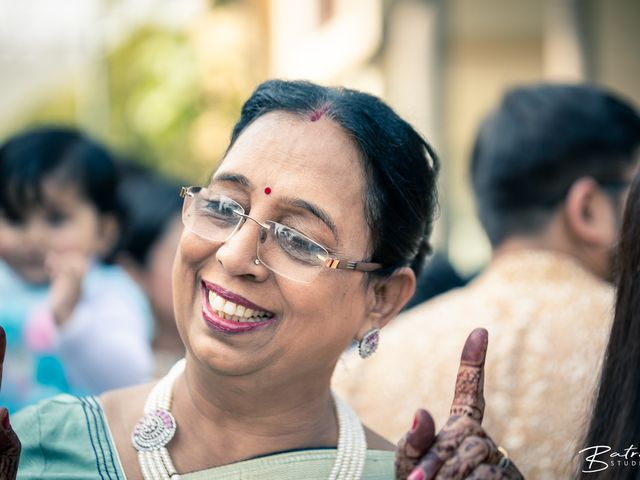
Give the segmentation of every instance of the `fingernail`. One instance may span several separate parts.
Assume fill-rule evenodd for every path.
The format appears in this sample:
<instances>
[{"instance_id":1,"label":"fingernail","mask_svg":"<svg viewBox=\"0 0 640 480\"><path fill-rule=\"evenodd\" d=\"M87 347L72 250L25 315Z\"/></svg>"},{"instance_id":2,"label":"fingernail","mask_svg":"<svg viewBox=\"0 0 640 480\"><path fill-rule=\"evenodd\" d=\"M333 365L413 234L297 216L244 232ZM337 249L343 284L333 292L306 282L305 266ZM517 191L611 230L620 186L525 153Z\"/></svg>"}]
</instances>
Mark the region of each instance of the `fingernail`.
<instances>
[{"instance_id":1,"label":"fingernail","mask_svg":"<svg viewBox=\"0 0 640 480\"><path fill-rule=\"evenodd\" d=\"M407 479L408 480L425 480L425 474L423 470L419 468L413 470Z\"/></svg>"},{"instance_id":2,"label":"fingernail","mask_svg":"<svg viewBox=\"0 0 640 480\"><path fill-rule=\"evenodd\" d=\"M416 431L419 423L419 414L417 411L414 417L412 425L411 430L412 433Z\"/></svg>"},{"instance_id":3,"label":"fingernail","mask_svg":"<svg viewBox=\"0 0 640 480\"><path fill-rule=\"evenodd\" d=\"M484 362L488 340L488 333L486 329L481 328L477 328L469 335L462 350L461 361L473 364L480 364Z\"/></svg>"},{"instance_id":4,"label":"fingernail","mask_svg":"<svg viewBox=\"0 0 640 480\"><path fill-rule=\"evenodd\" d=\"M2 426L5 431L8 431L10 428L9 413L5 409L5 413L3 418L2 419Z\"/></svg>"}]
</instances>

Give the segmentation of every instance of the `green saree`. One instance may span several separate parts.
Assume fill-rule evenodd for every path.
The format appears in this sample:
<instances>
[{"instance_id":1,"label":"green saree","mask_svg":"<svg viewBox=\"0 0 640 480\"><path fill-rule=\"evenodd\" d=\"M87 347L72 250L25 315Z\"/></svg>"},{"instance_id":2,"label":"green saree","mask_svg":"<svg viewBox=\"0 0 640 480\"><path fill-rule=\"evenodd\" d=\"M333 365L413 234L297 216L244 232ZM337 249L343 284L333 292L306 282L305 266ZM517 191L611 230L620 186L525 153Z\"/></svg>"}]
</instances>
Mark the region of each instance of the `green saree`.
<instances>
[{"instance_id":1,"label":"green saree","mask_svg":"<svg viewBox=\"0 0 640 480\"><path fill-rule=\"evenodd\" d=\"M95 397L75 397L67 395L61 395L23 410L12 418L12 425L22 441L22 449L18 479L63 479L67 480L86 479L121 480L126 479L101 406ZM271 479L288 480L299 479L324 480L329 477L336 455L336 449L313 449L273 454L196 472L181 474L183 480L201 480L208 479L223 480L240 479L244 480ZM393 479L393 452L368 450L363 475L364 480Z\"/></svg>"}]
</instances>

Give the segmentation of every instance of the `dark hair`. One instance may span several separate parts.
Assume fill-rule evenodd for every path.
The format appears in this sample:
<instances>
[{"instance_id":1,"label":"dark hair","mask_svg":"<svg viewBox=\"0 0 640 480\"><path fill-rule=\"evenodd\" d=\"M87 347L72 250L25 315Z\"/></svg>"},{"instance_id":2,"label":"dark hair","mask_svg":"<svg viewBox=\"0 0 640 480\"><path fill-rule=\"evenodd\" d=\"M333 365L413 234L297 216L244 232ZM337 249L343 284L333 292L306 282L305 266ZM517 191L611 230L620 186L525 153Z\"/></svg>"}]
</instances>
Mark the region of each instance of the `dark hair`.
<instances>
[{"instance_id":1,"label":"dark hair","mask_svg":"<svg viewBox=\"0 0 640 480\"><path fill-rule=\"evenodd\" d=\"M179 195L180 184L162 177L141 166L128 163L121 165L121 179L118 190L118 198L124 212L118 251L125 252L136 262L141 266L145 266L150 252L157 241L162 237L172 220L179 217L182 207L182 200Z\"/></svg>"},{"instance_id":2,"label":"dark hair","mask_svg":"<svg viewBox=\"0 0 640 480\"><path fill-rule=\"evenodd\" d=\"M284 111L314 119L326 115L340 126L353 140L361 155L366 180L365 191L365 215L371 234L371 261L381 263L387 268L376 273L387 274L402 266L410 266L417 274L421 270L425 257L431 251L429 239L437 206L436 180L439 164L437 157L431 146L406 122L378 98L358 91L342 88L325 87L303 81L270 80L261 84L243 106L241 116L233 130L229 150L244 129L260 116L273 111Z\"/></svg>"},{"instance_id":3,"label":"dark hair","mask_svg":"<svg viewBox=\"0 0 640 480\"><path fill-rule=\"evenodd\" d=\"M581 177L589 176L605 186L622 183L625 170L634 163L634 151L640 144L640 118L637 111L629 104L612 94L593 86L561 85L539 85L514 89L506 94L499 107L482 122L473 148L471 171L479 217L494 247L511 235L533 233L546 225L554 210L564 199L572 184Z\"/></svg>"},{"instance_id":4,"label":"dark hair","mask_svg":"<svg viewBox=\"0 0 640 480\"><path fill-rule=\"evenodd\" d=\"M638 368L640 358L640 289L640 171L635 177L630 190L625 211L617 260L617 292L614 318L601 374L600 384L585 441L585 447L600 445L610 446L612 451L622 452L632 445L637 445L640 438L640 374ZM604 470L601 477L598 473L585 474L583 478L640 478L640 471L636 468L617 469L614 476L611 470Z\"/></svg>"},{"instance_id":5,"label":"dark hair","mask_svg":"<svg viewBox=\"0 0 640 480\"><path fill-rule=\"evenodd\" d=\"M77 187L79 194L89 201L101 213L110 213L119 214L116 193L118 178L115 162L109 152L100 144L74 129L62 127L41 127L16 135L5 142L0 148L0 209L11 220L21 219L29 209L44 202L42 186L45 179L54 178Z\"/></svg>"}]
</instances>

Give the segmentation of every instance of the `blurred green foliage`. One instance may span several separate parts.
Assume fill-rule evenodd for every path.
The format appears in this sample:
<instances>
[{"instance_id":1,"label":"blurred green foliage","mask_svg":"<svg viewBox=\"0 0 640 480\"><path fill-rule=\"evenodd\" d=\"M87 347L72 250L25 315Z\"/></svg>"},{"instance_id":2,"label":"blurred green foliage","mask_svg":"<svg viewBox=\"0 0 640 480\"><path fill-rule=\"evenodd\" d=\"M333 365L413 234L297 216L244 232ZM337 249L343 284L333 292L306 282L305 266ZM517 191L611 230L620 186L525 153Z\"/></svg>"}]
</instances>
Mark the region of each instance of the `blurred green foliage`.
<instances>
[{"instance_id":1,"label":"blurred green foliage","mask_svg":"<svg viewBox=\"0 0 640 480\"><path fill-rule=\"evenodd\" d=\"M137 160L169 174L195 180L200 173L189 144L190 130L195 120L205 107L205 101L197 80L195 61L188 39L182 34L158 30L147 27L139 31L107 57L108 70L109 112L107 139L119 149L126 152Z\"/></svg>"},{"instance_id":2,"label":"blurred green foliage","mask_svg":"<svg viewBox=\"0 0 640 480\"><path fill-rule=\"evenodd\" d=\"M135 32L113 50L105 53L99 62L89 66L48 95L45 100L15 122L14 127L24 128L32 125L46 123L62 123L78 126L104 141L125 158L144 164L167 175L193 183L200 183L206 180L224 151L234 122L238 117L242 103L254 84L246 76L240 84L232 79L234 71L227 72L224 65L219 65L213 73L214 87L204 88L193 46L187 33L146 26Z\"/></svg>"}]
</instances>

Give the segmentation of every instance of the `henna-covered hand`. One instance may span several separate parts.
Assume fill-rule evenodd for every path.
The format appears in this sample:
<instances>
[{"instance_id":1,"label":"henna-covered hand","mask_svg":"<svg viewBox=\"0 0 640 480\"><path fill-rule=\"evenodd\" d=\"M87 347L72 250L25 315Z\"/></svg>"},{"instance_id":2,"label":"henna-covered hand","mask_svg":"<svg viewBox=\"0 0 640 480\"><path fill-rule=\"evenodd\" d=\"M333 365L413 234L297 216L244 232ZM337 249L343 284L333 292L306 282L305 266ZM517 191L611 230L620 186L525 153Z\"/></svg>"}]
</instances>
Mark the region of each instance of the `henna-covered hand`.
<instances>
[{"instance_id":1,"label":"henna-covered hand","mask_svg":"<svg viewBox=\"0 0 640 480\"><path fill-rule=\"evenodd\" d=\"M11 427L9 420L9 415L6 408L0 407L0 479L12 480L16 478L21 447L19 440L17 436ZM3 365L6 348L6 337L4 329L0 325L0 389L1 387Z\"/></svg>"},{"instance_id":2,"label":"henna-covered hand","mask_svg":"<svg viewBox=\"0 0 640 480\"><path fill-rule=\"evenodd\" d=\"M484 377L484 365L488 341L488 332L483 329L476 329L467 338L462 353L451 410L451 416L444 427L428 446L426 441L421 443L423 456L413 450L410 458L415 459L414 467L407 478L405 468L400 469L398 465L402 449L402 440L399 446L396 463L396 479L422 480L433 479L439 480L450 479L492 479L499 480L523 479L522 475L511 461L503 458L503 455L481 427L485 405L483 393Z\"/></svg>"},{"instance_id":3,"label":"henna-covered hand","mask_svg":"<svg viewBox=\"0 0 640 480\"><path fill-rule=\"evenodd\" d=\"M406 479L411 472L416 466L427 450L432 446L435 439L435 424L433 419L429 413L423 409L419 409L415 415L411 430L401 439L396 450L395 465L395 479Z\"/></svg>"}]
</instances>

